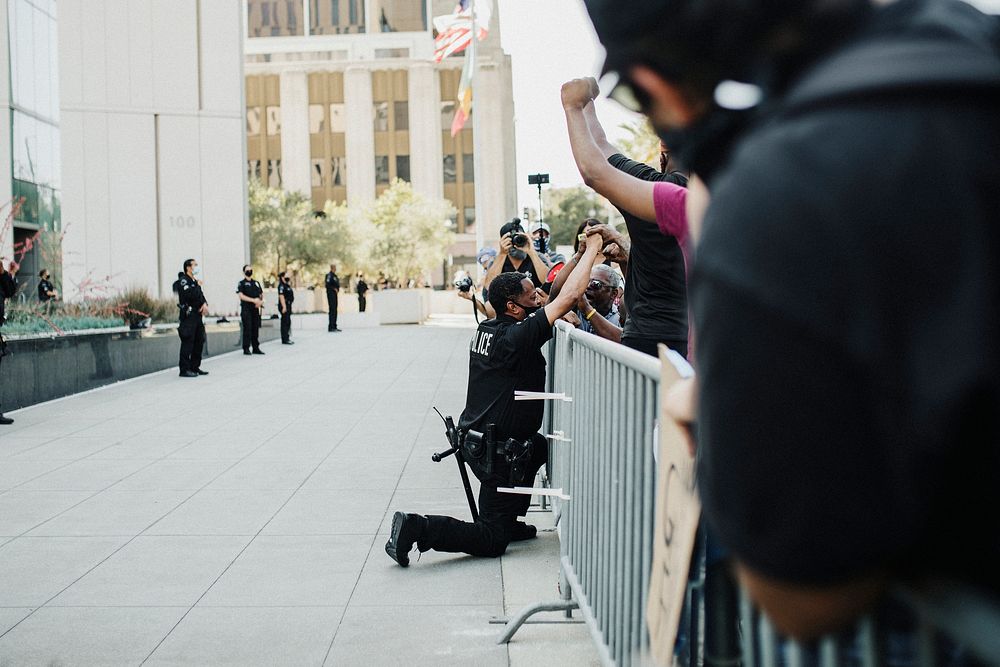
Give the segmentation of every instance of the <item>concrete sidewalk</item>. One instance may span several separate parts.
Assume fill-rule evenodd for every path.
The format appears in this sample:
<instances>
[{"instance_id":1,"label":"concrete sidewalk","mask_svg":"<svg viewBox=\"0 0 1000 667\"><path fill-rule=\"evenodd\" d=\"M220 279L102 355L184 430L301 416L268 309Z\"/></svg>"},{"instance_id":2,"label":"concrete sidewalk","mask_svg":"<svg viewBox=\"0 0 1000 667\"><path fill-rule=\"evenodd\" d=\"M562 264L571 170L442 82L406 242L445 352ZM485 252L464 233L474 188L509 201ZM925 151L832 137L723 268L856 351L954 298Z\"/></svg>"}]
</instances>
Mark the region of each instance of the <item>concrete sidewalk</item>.
<instances>
[{"instance_id":1,"label":"concrete sidewalk","mask_svg":"<svg viewBox=\"0 0 1000 667\"><path fill-rule=\"evenodd\" d=\"M470 317L419 327L382 327L336 333L298 331L296 346L264 345L267 356L226 355L206 361L207 378L181 379L171 370L11 414L17 423L0 431L0 665L194 664L285 665L584 665L598 662L584 625L531 625L507 647L494 644L503 626L488 623L531 602L556 599L558 545L554 532L542 532L537 541L513 545L501 560L426 553L408 569L398 568L382 551L393 510L469 515L453 462L431 463L430 453L446 448L442 426L430 406L458 415L465 400ZM549 513L532 512L527 519L545 528L551 520Z\"/></svg>"}]
</instances>

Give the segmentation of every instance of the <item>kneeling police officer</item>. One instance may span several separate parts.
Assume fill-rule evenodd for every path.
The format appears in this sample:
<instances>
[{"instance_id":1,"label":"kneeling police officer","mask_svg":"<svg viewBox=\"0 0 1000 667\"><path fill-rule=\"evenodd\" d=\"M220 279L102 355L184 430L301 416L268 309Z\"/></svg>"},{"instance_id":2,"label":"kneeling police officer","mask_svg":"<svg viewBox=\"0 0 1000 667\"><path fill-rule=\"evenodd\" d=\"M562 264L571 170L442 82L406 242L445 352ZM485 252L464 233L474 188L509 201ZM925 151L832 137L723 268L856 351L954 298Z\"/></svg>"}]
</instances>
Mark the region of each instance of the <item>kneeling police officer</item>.
<instances>
[{"instance_id":1,"label":"kneeling police officer","mask_svg":"<svg viewBox=\"0 0 1000 667\"><path fill-rule=\"evenodd\" d=\"M506 272L496 277L489 285L489 301L499 316L481 323L471 343L467 403L459 421L463 454L481 483L479 498L479 519L471 523L450 517L395 513L385 550L401 567L409 565L409 553L415 543L421 551L464 552L474 556L497 557L503 554L511 541L534 538L535 528L516 519L527 514L531 496L498 493L497 486L531 485L538 470L547 460L547 440L537 432L542 423L544 407L541 401L514 401L515 391L545 391L546 363L540 348L551 338L554 323L573 308L589 282L591 269L604 243L598 235L590 235L583 260L577 264L558 297L544 307L530 279L520 272Z\"/></svg>"}]
</instances>

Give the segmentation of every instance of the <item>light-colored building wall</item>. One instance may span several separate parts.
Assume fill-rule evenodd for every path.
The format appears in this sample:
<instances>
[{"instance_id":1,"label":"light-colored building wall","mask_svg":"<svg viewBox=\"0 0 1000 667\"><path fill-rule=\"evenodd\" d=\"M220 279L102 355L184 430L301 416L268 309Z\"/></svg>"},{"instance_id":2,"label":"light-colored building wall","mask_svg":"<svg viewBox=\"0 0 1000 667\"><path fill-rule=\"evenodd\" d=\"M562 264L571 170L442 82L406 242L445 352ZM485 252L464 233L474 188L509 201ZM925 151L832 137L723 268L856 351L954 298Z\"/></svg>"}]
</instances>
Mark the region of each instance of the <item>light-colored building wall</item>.
<instances>
[{"instance_id":1,"label":"light-colored building wall","mask_svg":"<svg viewBox=\"0 0 1000 667\"><path fill-rule=\"evenodd\" d=\"M205 293L214 312L236 311L235 284L250 253L247 220L243 58L243 2L239 0L60 0L58 6L63 174L63 265L67 297L96 285L119 289L137 284L166 298L185 258L195 257L202 267Z\"/></svg>"},{"instance_id":2,"label":"light-colored building wall","mask_svg":"<svg viewBox=\"0 0 1000 667\"><path fill-rule=\"evenodd\" d=\"M455 91L443 90L442 75L449 86L456 86L464 58L452 57L439 64L433 63L434 43L430 28L432 16L454 11L455 0L426 2L426 30L407 32L380 32L373 19L381 14L380 0L365 0L366 32L358 33L354 27L341 34L311 34L302 26L317 25L309 14L315 3L306 2L302 23L292 35L285 25L260 26L261 15L245 16L249 35L245 45L247 77L274 76L287 77L330 72L342 73L345 112L346 200L351 206L368 204L386 186L376 182L375 156L390 155L390 170L395 171L394 155L409 155L410 181L418 192L430 197L451 199L458 209L458 240L451 253L457 260L475 256L473 228L464 228L466 213L482 222L485 242L491 241L502 223L517 214L513 99L510 57L501 49L498 10L495 6L488 39L478 44L479 67L474 88L474 115L478 114L478 151L472 150L472 120L455 141L442 121L442 102L453 101ZM379 101L373 93L373 80L403 70L408 74L403 95L408 105L407 145L400 146L402 132L389 132L387 137L378 137L373 122L373 104ZM287 99L283 82L281 105L282 122L281 153L284 189L300 189L300 176L291 176L292 162L302 166L317 158L315 137L310 155L309 146L291 151L286 139L286 124L308 125L310 99ZM453 156L458 177L445 183L443 164L446 155ZM464 182L463 167L466 155L473 155L475 183ZM320 187L312 180L314 207L323 207L317 197L333 189ZM409 14L398 19L411 26L416 19ZM394 91L391 99L400 101L399 91ZM348 1L341 1L342 14Z\"/></svg>"},{"instance_id":3,"label":"light-colored building wall","mask_svg":"<svg viewBox=\"0 0 1000 667\"><path fill-rule=\"evenodd\" d=\"M11 104L10 83L9 73L10 69L8 34L8 11L7 0L0 0L0 109L9 109ZM0 206L8 204L12 200L11 135L11 123L0 123ZM9 212L9 208L5 208L0 215L0 257L10 257L12 252L13 238L13 230L11 226L3 226Z\"/></svg>"}]
</instances>

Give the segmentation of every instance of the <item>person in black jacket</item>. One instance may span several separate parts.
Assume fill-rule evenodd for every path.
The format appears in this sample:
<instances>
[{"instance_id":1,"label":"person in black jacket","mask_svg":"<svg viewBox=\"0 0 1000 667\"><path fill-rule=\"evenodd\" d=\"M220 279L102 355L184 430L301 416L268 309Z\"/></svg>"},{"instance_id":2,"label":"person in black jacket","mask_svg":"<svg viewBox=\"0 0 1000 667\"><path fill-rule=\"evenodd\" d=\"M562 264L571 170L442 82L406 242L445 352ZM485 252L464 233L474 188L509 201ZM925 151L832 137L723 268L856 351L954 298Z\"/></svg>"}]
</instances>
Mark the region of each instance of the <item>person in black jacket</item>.
<instances>
[{"instance_id":1,"label":"person in black jacket","mask_svg":"<svg viewBox=\"0 0 1000 667\"><path fill-rule=\"evenodd\" d=\"M366 312L366 295L370 288L360 272L357 275L356 291L358 298L359 312Z\"/></svg>"},{"instance_id":2,"label":"person in black jacket","mask_svg":"<svg viewBox=\"0 0 1000 667\"><path fill-rule=\"evenodd\" d=\"M3 358L7 353L7 347L2 335L2 328L5 322L5 302L8 298L12 298L17 293L17 285L15 279L16 274L19 268L17 262L11 261L9 267L9 271L4 268L2 262L0 262L0 370L2 370L2 362ZM0 425L8 425L13 424L13 419L4 416L2 410L2 406L0 406Z\"/></svg>"},{"instance_id":3,"label":"person in black jacket","mask_svg":"<svg viewBox=\"0 0 1000 667\"><path fill-rule=\"evenodd\" d=\"M615 0L585 0L607 55L605 69L620 75L613 98L639 104L676 157L707 185L712 198L701 226L690 283L696 342L699 492L708 521L735 559L742 583L781 631L807 639L845 626L896 583L948 578L1000 597L1000 539L993 527L1000 524L1000 280L1000 235L997 230L1000 172L1000 31L997 20L957 0L899 0L888 4L859 0L679 0L639 4L626 13Z\"/></svg>"},{"instance_id":4,"label":"person in black jacket","mask_svg":"<svg viewBox=\"0 0 1000 667\"><path fill-rule=\"evenodd\" d=\"M325 287L329 310L328 319L328 332L338 332L342 330L337 326L338 312L338 294L340 287L340 281L336 271L336 264L330 264L330 270L325 277Z\"/></svg>"},{"instance_id":5,"label":"person in black jacket","mask_svg":"<svg viewBox=\"0 0 1000 667\"><path fill-rule=\"evenodd\" d=\"M290 345L294 344L290 339L292 307L294 300L294 291L291 285L291 278L281 271L278 275L278 304L280 315L280 326L281 340L282 344Z\"/></svg>"},{"instance_id":6,"label":"person in black jacket","mask_svg":"<svg viewBox=\"0 0 1000 667\"><path fill-rule=\"evenodd\" d=\"M178 274L178 279L174 284L174 291L178 294L179 317L178 333L181 340L179 363L179 377L192 378L209 374L200 368L206 336L203 318L208 312L208 306L201 287L201 281L196 278L197 262L193 259L187 259L183 264L184 271Z\"/></svg>"},{"instance_id":7,"label":"person in black jacket","mask_svg":"<svg viewBox=\"0 0 1000 667\"><path fill-rule=\"evenodd\" d=\"M237 291L241 308L242 344L244 355L262 355L266 354L260 349L259 332L261 324L261 312L263 305L263 288L259 282L253 279L253 268L249 265L243 265L244 278L238 282Z\"/></svg>"},{"instance_id":8,"label":"person in black jacket","mask_svg":"<svg viewBox=\"0 0 1000 667\"><path fill-rule=\"evenodd\" d=\"M38 286L38 298L40 302L44 303L54 299L58 298L58 293L49 279L50 277L48 269L43 269L39 274L40 280Z\"/></svg>"}]
</instances>

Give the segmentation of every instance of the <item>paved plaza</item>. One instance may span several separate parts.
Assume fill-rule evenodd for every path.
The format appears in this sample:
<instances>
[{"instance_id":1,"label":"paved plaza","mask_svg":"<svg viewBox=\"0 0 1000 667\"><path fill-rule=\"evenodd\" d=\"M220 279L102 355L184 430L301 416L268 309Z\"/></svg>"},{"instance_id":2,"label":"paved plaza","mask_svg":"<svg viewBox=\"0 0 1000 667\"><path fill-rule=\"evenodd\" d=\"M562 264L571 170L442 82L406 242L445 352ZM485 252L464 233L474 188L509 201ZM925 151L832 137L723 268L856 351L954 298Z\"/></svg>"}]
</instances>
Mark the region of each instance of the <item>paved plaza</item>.
<instances>
[{"instance_id":1,"label":"paved plaza","mask_svg":"<svg viewBox=\"0 0 1000 667\"><path fill-rule=\"evenodd\" d=\"M500 560L428 552L405 571L382 552L393 510L469 515L454 462L432 463L429 454L447 447L433 404L457 416L465 398L470 320L454 318L431 326L362 328L337 334L299 330L296 346L264 345L267 356L224 355L206 361L207 378L181 379L171 370L13 413L17 423L0 431L0 665L255 665L585 665L597 663L585 625L543 624L527 626L508 647L495 645L502 626L489 623L532 602L556 599L558 547L549 512L531 511L527 519L543 528L537 541L513 545Z\"/></svg>"}]
</instances>

